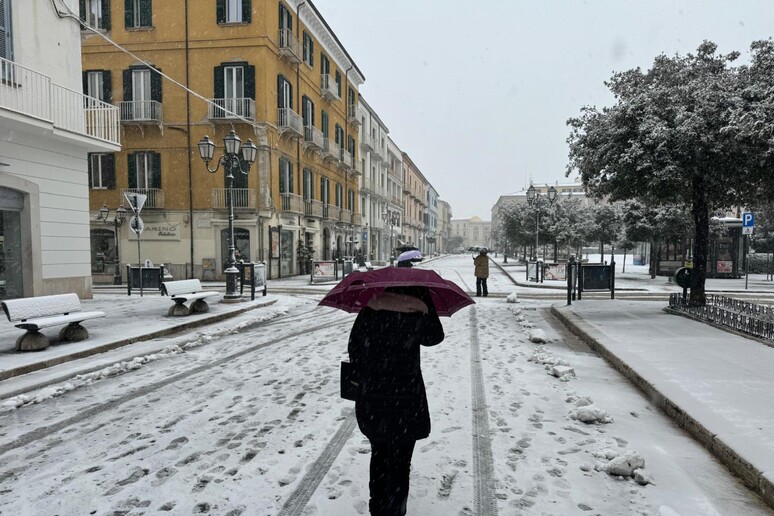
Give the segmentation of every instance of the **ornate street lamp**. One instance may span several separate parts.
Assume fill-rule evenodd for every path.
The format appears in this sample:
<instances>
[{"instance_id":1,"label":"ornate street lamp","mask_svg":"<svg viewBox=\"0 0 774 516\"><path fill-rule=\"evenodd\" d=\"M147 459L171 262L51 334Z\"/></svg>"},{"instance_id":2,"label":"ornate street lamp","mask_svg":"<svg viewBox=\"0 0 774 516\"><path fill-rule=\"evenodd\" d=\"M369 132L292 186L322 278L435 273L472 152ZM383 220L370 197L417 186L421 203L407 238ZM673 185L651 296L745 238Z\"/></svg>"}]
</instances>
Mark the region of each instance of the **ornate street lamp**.
<instances>
[{"instance_id":1,"label":"ornate street lamp","mask_svg":"<svg viewBox=\"0 0 774 516\"><path fill-rule=\"evenodd\" d=\"M393 238L394 226L399 223L399 213L395 211L386 211L382 213L382 217L385 222L390 224L390 266L394 266L394 247Z\"/></svg>"},{"instance_id":2,"label":"ornate street lamp","mask_svg":"<svg viewBox=\"0 0 774 516\"><path fill-rule=\"evenodd\" d=\"M247 176L250 166L255 162L257 154L257 147L249 138L244 145L233 130L224 139L225 152L217 161L214 169L208 165L214 159L215 143L206 135L197 143L200 155L209 173L216 173L222 164L223 165L227 186L227 203L229 212L228 225L229 246L228 251L228 259L224 273L226 277L226 292L224 296L224 301L238 301L242 299L237 289L237 279L240 271L236 268L235 245L233 223L234 216L233 207L233 187L235 170ZM242 162L247 163L247 170L242 169Z\"/></svg>"},{"instance_id":3,"label":"ornate street lamp","mask_svg":"<svg viewBox=\"0 0 774 516\"><path fill-rule=\"evenodd\" d=\"M534 253L536 262L538 258L539 236L539 228L540 206L539 198L543 196L539 192L538 193L532 184L527 191L527 201L530 206L534 203L536 207L536 232ZM548 189L547 196L550 204L552 205L555 200L557 195L557 191L553 185Z\"/></svg>"},{"instance_id":4,"label":"ornate street lamp","mask_svg":"<svg viewBox=\"0 0 774 516\"><path fill-rule=\"evenodd\" d=\"M112 222L114 226L115 250L115 264L113 285L122 285L122 279L120 269L119 240L120 240L119 229L126 219L127 211L121 204L115 214ZM109 219L110 210L107 206L103 204L99 211L97 218L106 224L110 223Z\"/></svg>"}]
</instances>

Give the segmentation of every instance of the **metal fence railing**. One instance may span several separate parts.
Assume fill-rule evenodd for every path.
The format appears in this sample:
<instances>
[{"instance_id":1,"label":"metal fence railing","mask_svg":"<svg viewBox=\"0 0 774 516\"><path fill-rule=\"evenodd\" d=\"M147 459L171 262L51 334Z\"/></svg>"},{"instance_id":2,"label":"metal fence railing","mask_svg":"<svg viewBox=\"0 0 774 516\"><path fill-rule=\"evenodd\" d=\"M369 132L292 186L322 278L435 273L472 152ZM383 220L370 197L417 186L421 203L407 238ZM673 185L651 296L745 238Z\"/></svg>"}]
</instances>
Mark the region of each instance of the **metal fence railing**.
<instances>
[{"instance_id":1,"label":"metal fence railing","mask_svg":"<svg viewBox=\"0 0 774 516\"><path fill-rule=\"evenodd\" d=\"M774 316L770 307L760 305L718 295L706 295L706 304L702 306L690 306L688 299L684 299L681 293L671 293L668 305L671 309L687 313L703 320L757 337L769 340L774 340Z\"/></svg>"}]
</instances>

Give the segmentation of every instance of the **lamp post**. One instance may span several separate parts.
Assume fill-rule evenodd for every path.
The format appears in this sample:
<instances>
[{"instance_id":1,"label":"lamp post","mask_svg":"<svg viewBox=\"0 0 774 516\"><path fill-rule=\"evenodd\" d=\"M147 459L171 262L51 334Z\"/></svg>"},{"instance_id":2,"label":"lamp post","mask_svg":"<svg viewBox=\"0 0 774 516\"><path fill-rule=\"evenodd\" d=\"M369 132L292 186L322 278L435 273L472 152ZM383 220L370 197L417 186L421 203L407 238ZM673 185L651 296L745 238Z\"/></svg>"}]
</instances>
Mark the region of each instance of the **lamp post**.
<instances>
[{"instance_id":1,"label":"lamp post","mask_svg":"<svg viewBox=\"0 0 774 516\"><path fill-rule=\"evenodd\" d=\"M122 205L120 205L113 218L115 245L115 265L113 285L122 285L122 279L120 269L119 240L119 229L126 219L127 211ZM106 224L110 223L108 219L111 210L105 205L103 204L98 213L98 220L100 220Z\"/></svg>"},{"instance_id":2,"label":"lamp post","mask_svg":"<svg viewBox=\"0 0 774 516\"><path fill-rule=\"evenodd\" d=\"M229 213L228 221L229 251L227 266L224 271L226 278L226 292L224 296L224 301L238 301L242 299L237 289L237 279L240 271L235 267L236 261L233 222L234 217L233 206L233 187L235 170L247 176L250 167L255 161L257 153L257 147L249 138L243 146L240 139L232 129L224 139L225 153L217 160L214 170L209 165L213 158L216 144L206 135L197 143L200 155L209 173L216 173L222 164L223 165L227 187L227 202ZM242 169L242 162L247 163L247 170Z\"/></svg>"},{"instance_id":3,"label":"lamp post","mask_svg":"<svg viewBox=\"0 0 774 516\"><path fill-rule=\"evenodd\" d=\"M535 260L538 261L539 233L539 228L540 206L539 198L542 196L539 192L538 193L532 184L527 191L527 199L530 206L534 203L536 207L536 226L535 249ZM556 188L552 186L548 189L547 196L550 204L552 204L556 198L557 194Z\"/></svg>"},{"instance_id":4,"label":"lamp post","mask_svg":"<svg viewBox=\"0 0 774 516\"><path fill-rule=\"evenodd\" d=\"M390 224L390 266L394 266L394 251L393 234L394 226L399 223L399 213L395 211L386 211L382 213L382 218L385 222Z\"/></svg>"}]
</instances>

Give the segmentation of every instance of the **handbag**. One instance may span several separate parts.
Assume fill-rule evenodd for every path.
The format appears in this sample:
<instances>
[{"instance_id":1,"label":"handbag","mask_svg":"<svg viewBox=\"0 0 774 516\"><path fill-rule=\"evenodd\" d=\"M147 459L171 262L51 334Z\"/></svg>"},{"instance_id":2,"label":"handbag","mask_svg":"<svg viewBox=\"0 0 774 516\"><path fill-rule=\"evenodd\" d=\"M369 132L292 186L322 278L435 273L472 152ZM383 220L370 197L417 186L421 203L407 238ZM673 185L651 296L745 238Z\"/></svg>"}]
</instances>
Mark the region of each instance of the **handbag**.
<instances>
[{"instance_id":1,"label":"handbag","mask_svg":"<svg viewBox=\"0 0 774 516\"><path fill-rule=\"evenodd\" d=\"M359 401L361 388L359 375L357 373L355 365L347 361L341 361L340 382L340 394L341 398L353 401Z\"/></svg>"}]
</instances>

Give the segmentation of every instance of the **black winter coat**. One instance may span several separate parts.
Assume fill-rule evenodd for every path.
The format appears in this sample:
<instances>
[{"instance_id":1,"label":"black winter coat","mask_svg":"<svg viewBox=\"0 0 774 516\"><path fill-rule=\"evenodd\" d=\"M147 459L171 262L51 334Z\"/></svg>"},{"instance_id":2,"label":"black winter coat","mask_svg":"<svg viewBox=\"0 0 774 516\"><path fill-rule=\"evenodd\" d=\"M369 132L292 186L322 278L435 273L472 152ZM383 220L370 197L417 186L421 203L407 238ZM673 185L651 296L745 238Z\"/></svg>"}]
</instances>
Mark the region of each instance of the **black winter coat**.
<instances>
[{"instance_id":1,"label":"black winter coat","mask_svg":"<svg viewBox=\"0 0 774 516\"><path fill-rule=\"evenodd\" d=\"M420 367L420 346L434 346L444 339L443 328L437 315L433 309L427 314L398 312L365 308L359 314L352 328L348 346L350 361L359 375L361 383L361 395L356 404L356 416L361 432L372 441L416 440L426 438L430 432L430 419L425 388Z\"/></svg>"}]
</instances>

